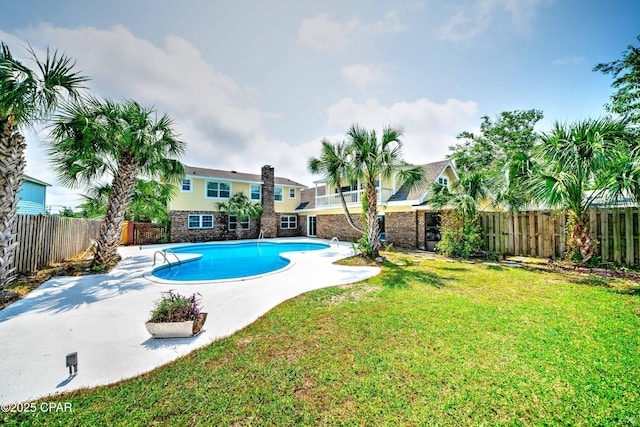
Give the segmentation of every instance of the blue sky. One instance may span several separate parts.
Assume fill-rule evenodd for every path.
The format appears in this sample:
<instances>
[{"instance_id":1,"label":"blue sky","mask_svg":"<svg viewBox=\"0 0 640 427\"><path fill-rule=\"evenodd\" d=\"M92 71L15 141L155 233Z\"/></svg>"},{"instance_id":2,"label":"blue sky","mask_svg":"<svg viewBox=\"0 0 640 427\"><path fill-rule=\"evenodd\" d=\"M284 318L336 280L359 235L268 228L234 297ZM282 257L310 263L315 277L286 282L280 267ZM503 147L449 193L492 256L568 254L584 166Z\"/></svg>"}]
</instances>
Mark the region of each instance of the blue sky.
<instances>
[{"instance_id":1,"label":"blue sky","mask_svg":"<svg viewBox=\"0 0 640 427\"><path fill-rule=\"evenodd\" d=\"M604 114L604 106L612 92L610 77L591 71L597 63L615 61L640 32L640 0L461 0L444 2L436 0L378 1L186 1L118 0L106 2L5 0L0 18L0 39L9 44L15 56L26 57L24 47L28 41L35 49L57 48L75 59L79 68L92 79L88 86L97 96L117 99L130 98L170 115L175 121L175 129L189 145L183 161L189 165L257 173L263 164L273 164L279 174L311 186L315 178L305 169L308 157L319 153L321 139L340 140L352 122L377 130L390 123L404 126L405 159L417 164L443 159L458 133L478 129L482 115L493 116L507 110L537 108L546 115L539 127L544 132L555 120L566 122ZM48 205L73 207L80 201L75 193L58 186L45 154L46 138L28 133L27 173L55 185L48 192Z\"/></svg>"}]
</instances>

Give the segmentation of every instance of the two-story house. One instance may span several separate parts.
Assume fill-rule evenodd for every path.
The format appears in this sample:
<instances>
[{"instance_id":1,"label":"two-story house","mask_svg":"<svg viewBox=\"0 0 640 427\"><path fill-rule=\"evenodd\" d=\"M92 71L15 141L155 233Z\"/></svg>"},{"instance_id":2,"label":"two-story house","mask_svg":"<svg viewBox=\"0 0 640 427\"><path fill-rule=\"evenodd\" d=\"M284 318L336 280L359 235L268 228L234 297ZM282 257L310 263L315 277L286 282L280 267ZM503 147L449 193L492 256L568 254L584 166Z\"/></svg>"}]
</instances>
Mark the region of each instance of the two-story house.
<instances>
[{"instance_id":1,"label":"two-story house","mask_svg":"<svg viewBox=\"0 0 640 427\"><path fill-rule=\"evenodd\" d=\"M263 166L260 175L234 171L199 168L185 165L185 176L179 187L176 195L169 203L171 226L171 238L173 242L226 240L236 238L236 229L239 225L243 230L243 238L257 238L262 230L265 237L287 237L300 235L300 224L295 210L301 201L301 191L307 187L288 178L274 176L274 167L267 165ZM263 213L259 219L249 219L238 224L236 217L224 215L217 210L218 203L227 201L238 192L244 193L250 200L263 205Z\"/></svg>"},{"instance_id":2,"label":"two-story house","mask_svg":"<svg viewBox=\"0 0 640 427\"><path fill-rule=\"evenodd\" d=\"M419 188L410 191L406 188L401 186L396 176L384 180L381 176L378 182L378 208L380 229L386 242L396 246L414 248L421 247L432 249L440 238L438 214L425 201L432 183L437 182L448 186L458 178L453 163L447 160L422 165L427 183ZM341 240L355 241L362 236L351 227L346 220L337 188L324 180L315 181L316 187L303 190L301 203L294 211L299 215L301 231L309 236L315 236L326 239L337 237ZM361 200L364 192L362 183L354 182L343 187L342 190L348 209L356 223L363 227L361 215L362 211Z\"/></svg>"}]
</instances>

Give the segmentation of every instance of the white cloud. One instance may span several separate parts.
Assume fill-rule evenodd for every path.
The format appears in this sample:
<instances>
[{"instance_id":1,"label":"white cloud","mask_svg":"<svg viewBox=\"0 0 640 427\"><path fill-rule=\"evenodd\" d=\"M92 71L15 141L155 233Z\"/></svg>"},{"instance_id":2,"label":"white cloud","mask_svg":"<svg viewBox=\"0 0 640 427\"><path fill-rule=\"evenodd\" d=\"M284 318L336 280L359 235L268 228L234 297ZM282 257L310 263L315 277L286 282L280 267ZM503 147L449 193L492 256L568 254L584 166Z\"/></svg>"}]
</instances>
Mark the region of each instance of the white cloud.
<instances>
[{"instance_id":1,"label":"white cloud","mask_svg":"<svg viewBox=\"0 0 640 427\"><path fill-rule=\"evenodd\" d=\"M585 58L580 56L570 55L567 55L557 58L552 61L552 65L556 66L571 65L577 65L582 64L585 60Z\"/></svg>"},{"instance_id":2,"label":"white cloud","mask_svg":"<svg viewBox=\"0 0 640 427\"><path fill-rule=\"evenodd\" d=\"M182 38L168 35L161 46L137 37L124 27L118 26L108 30L89 27L71 29L42 25L26 30L25 37L35 48L49 44L53 48L58 47L77 62L78 69L93 79L87 84L96 96L117 99L133 99L144 105L154 106L159 114L166 113L174 119L174 129L188 145L187 152L182 159L187 164L204 167L233 169L258 174L262 165L271 162L275 165L287 159L288 150L286 144L266 136L265 122L279 116L262 111L253 104L256 94L254 89L243 87L231 77L217 70L203 58L197 48ZM27 173L56 185L55 176L48 164L48 158L41 144L31 140L27 149ZM71 206L76 202L57 198L67 196L68 192L50 189L47 204ZM0 39L12 41L12 52L26 56L14 37L0 31ZM278 147L279 156L274 153L271 146ZM277 174L282 175L283 170L275 170Z\"/></svg>"},{"instance_id":3,"label":"white cloud","mask_svg":"<svg viewBox=\"0 0 640 427\"><path fill-rule=\"evenodd\" d=\"M479 110L476 102L450 99L441 104L436 103L424 98L411 102L400 102L387 106L381 105L377 99L370 98L360 104L351 98L343 98L327 110L328 120L328 125L341 127L345 132L352 124L356 123L369 129L375 129L381 132L382 126L391 125L398 125L403 126L405 133L403 139L405 160L415 164L427 163L443 159L448 152L448 147L456 143L456 137L461 131L476 129L479 116Z\"/></svg>"},{"instance_id":4,"label":"white cloud","mask_svg":"<svg viewBox=\"0 0 640 427\"><path fill-rule=\"evenodd\" d=\"M379 68L362 64L356 64L343 67L341 74L344 79L349 83L357 87L361 90L364 90L369 84L382 79L384 75L383 71Z\"/></svg>"},{"instance_id":5,"label":"white cloud","mask_svg":"<svg viewBox=\"0 0 640 427\"><path fill-rule=\"evenodd\" d=\"M340 22L332 19L325 13L321 13L315 17L304 19L300 26L298 34L298 42L316 49L324 51L334 51L342 49L346 47L351 43L357 43L362 36L369 35L395 33L403 31L404 27L397 12L391 11L384 15L382 19L372 22L364 22L357 18L353 18L347 22Z\"/></svg>"},{"instance_id":6,"label":"white cloud","mask_svg":"<svg viewBox=\"0 0 640 427\"><path fill-rule=\"evenodd\" d=\"M520 34L528 34L540 9L555 0L481 0L470 2L456 8L455 12L437 31L440 38L454 42L468 41L494 28L498 28L504 31L513 31Z\"/></svg>"}]
</instances>

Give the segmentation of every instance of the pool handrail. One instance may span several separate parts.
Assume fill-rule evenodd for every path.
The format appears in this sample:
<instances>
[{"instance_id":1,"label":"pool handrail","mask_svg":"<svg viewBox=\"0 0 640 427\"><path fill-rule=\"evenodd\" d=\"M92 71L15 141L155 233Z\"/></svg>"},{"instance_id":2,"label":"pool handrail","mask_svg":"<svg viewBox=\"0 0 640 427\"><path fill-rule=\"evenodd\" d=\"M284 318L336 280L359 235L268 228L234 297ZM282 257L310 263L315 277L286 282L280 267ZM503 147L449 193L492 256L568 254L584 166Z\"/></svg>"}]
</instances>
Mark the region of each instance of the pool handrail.
<instances>
[{"instance_id":1,"label":"pool handrail","mask_svg":"<svg viewBox=\"0 0 640 427\"><path fill-rule=\"evenodd\" d=\"M171 263L168 259L166 254L169 253L173 254L177 261L178 265L182 264L179 258L175 252L170 248L167 249L162 251L159 250L154 253L153 263L152 267L155 266L156 262L156 256L158 253L161 254L164 260L163 264L166 263L171 264Z\"/></svg>"}]
</instances>

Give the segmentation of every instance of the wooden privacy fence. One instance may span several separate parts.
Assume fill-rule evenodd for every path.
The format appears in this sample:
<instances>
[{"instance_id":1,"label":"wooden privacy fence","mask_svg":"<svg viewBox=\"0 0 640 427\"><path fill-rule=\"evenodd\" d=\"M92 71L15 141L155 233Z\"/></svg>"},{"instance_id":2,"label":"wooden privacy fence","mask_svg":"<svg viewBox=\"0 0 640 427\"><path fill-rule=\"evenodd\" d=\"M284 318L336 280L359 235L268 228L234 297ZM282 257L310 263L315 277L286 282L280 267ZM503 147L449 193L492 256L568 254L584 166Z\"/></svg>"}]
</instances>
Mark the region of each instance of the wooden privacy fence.
<instances>
[{"instance_id":1,"label":"wooden privacy fence","mask_svg":"<svg viewBox=\"0 0 640 427\"><path fill-rule=\"evenodd\" d=\"M561 258L565 251L565 236L566 214L549 211L527 211L525 212L480 212L480 221L484 232L485 248L497 254L529 256L551 258ZM590 220L590 233L595 242L595 254L601 258L602 262L610 262L619 264L640 265L640 227L639 208L627 208L593 208L589 210Z\"/></svg>"},{"instance_id":2,"label":"wooden privacy fence","mask_svg":"<svg viewBox=\"0 0 640 427\"><path fill-rule=\"evenodd\" d=\"M60 262L79 254L87 249L93 240L98 238L101 220L91 220L53 216L31 215L17 215L16 233L18 245L15 250L12 266L16 268L16 273L30 273L46 267L51 263Z\"/></svg>"}]
</instances>

